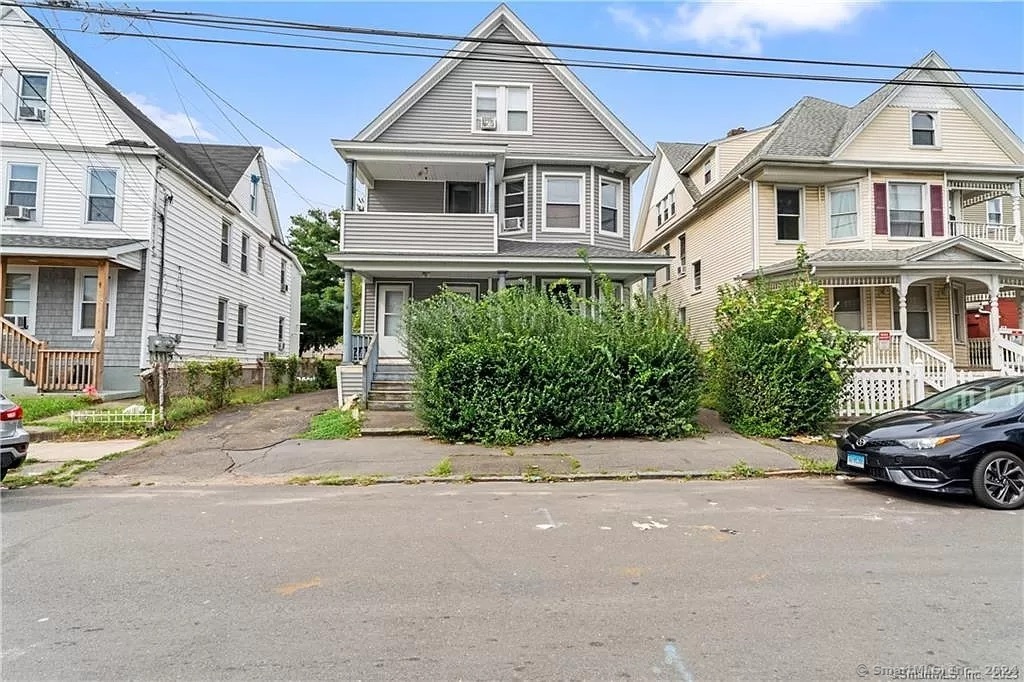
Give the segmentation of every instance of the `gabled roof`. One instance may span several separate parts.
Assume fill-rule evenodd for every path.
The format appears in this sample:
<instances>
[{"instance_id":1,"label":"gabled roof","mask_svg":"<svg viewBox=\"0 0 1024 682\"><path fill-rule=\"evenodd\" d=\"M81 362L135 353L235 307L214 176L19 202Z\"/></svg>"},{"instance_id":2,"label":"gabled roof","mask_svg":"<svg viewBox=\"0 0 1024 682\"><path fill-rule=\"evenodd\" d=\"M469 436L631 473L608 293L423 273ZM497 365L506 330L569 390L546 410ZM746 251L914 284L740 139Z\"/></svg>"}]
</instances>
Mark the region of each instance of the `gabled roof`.
<instances>
[{"instance_id":1,"label":"gabled roof","mask_svg":"<svg viewBox=\"0 0 1024 682\"><path fill-rule=\"evenodd\" d=\"M540 44L540 38L503 2L471 31L466 40L461 41L354 137L356 141L373 141L456 67L466 56L484 44L474 39L487 38L500 26L506 27L552 74L599 121L612 133L626 149L636 156L649 157L651 152L638 137L629 130L550 49Z\"/></svg>"},{"instance_id":2,"label":"gabled roof","mask_svg":"<svg viewBox=\"0 0 1024 682\"><path fill-rule=\"evenodd\" d=\"M681 172L686 166L706 145L702 143L674 142L658 142L656 145L662 149L665 157L677 173Z\"/></svg>"},{"instance_id":3,"label":"gabled roof","mask_svg":"<svg viewBox=\"0 0 1024 682\"><path fill-rule=\"evenodd\" d=\"M185 154L203 173L209 182L224 195L230 195L260 150L257 146L189 143L179 143Z\"/></svg>"}]
</instances>

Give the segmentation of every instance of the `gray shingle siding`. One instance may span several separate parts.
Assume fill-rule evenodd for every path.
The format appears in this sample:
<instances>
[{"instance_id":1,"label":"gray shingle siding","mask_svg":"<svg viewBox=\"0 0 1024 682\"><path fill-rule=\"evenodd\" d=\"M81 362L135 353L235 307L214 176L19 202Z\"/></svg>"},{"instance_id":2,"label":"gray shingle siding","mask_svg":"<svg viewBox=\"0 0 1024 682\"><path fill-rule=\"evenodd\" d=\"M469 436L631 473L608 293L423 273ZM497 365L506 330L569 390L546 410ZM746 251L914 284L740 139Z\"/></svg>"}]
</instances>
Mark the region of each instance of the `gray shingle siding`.
<instances>
[{"instance_id":1,"label":"gray shingle siding","mask_svg":"<svg viewBox=\"0 0 1024 682\"><path fill-rule=\"evenodd\" d=\"M463 61L375 139L381 142L417 142L428 140L439 142L463 142L508 144L510 154L547 156L593 154L597 156L623 156L631 154L606 127L590 113L551 73L543 64L537 62L527 48L517 45L483 44L473 52L477 60ZM473 81L499 83L529 83L533 85L533 130L531 135L501 135L472 132ZM516 37L502 26L491 35L512 41ZM502 59L524 59L516 63L480 61L486 54Z\"/></svg>"}]
</instances>

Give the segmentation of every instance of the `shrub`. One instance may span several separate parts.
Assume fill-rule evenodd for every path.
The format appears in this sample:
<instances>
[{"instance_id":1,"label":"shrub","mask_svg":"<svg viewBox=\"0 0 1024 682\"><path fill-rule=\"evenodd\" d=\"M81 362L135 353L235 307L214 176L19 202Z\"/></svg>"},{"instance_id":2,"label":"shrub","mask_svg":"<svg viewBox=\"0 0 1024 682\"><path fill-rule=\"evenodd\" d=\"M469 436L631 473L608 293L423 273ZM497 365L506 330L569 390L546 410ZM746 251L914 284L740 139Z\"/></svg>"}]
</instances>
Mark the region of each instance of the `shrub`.
<instances>
[{"instance_id":1,"label":"shrub","mask_svg":"<svg viewBox=\"0 0 1024 682\"><path fill-rule=\"evenodd\" d=\"M230 402L237 378L241 376L242 371L239 360L232 358L209 361L205 366L205 371L209 378L209 385L207 389L207 396L212 409L219 409L225 406Z\"/></svg>"},{"instance_id":2,"label":"shrub","mask_svg":"<svg viewBox=\"0 0 1024 682\"><path fill-rule=\"evenodd\" d=\"M702 383L699 353L666 301L638 300L631 307L612 302L610 283L602 279L606 294L600 301L572 296L550 296L538 291L509 288L476 301L447 291L426 301L409 302L405 315L405 342L416 373L415 410L429 430L442 439L508 444L565 437L640 436L663 438L692 434Z\"/></svg>"},{"instance_id":3,"label":"shrub","mask_svg":"<svg viewBox=\"0 0 1024 682\"><path fill-rule=\"evenodd\" d=\"M852 363L862 342L858 334L846 330L834 321L825 290L805 273L795 279L773 285L759 279L747 286L725 286L720 290L721 300L716 312L717 330L712 338L709 391L712 402L726 422L745 435L776 437L790 434L820 432L833 418L843 391L852 371Z\"/></svg>"},{"instance_id":4,"label":"shrub","mask_svg":"<svg viewBox=\"0 0 1024 682\"><path fill-rule=\"evenodd\" d=\"M320 359L315 361L315 375L317 388L322 389L333 389L337 387L337 379L336 368L339 362Z\"/></svg>"},{"instance_id":5,"label":"shrub","mask_svg":"<svg viewBox=\"0 0 1024 682\"><path fill-rule=\"evenodd\" d=\"M207 383L206 364L200 361L194 360L188 360L184 364L186 387L189 395L196 396L201 395Z\"/></svg>"}]
</instances>

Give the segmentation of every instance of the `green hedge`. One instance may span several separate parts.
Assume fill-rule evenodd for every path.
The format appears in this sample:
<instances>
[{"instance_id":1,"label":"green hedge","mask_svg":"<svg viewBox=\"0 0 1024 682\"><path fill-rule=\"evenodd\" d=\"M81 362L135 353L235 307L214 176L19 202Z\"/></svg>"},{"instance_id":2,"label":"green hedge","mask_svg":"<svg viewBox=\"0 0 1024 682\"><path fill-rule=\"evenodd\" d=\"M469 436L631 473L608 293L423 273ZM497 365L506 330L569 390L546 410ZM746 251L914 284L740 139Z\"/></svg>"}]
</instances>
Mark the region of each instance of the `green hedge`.
<instances>
[{"instance_id":1,"label":"green hedge","mask_svg":"<svg viewBox=\"0 0 1024 682\"><path fill-rule=\"evenodd\" d=\"M860 336L843 328L834 321L825 290L805 275L794 280L773 285L761 280L744 287L725 286L720 290L721 300L716 312L717 330L712 338L709 390L711 399L725 421L744 435L772 437L802 433L820 433L833 419L843 391L852 371L852 362L862 344Z\"/></svg>"},{"instance_id":2,"label":"green hedge","mask_svg":"<svg viewBox=\"0 0 1024 682\"><path fill-rule=\"evenodd\" d=\"M602 283L608 294L600 300L573 298L559 302L538 291L509 288L476 301L448 291L428 300L409 302L405 312L405 339L411 362L416 369L415 406L418 415L432 434L449 441L464 440L495 444L512 444L567 437L645 436L659 438L677 437L692 434L702 385L700 354L669 305L665 301L637 300L631 307L612 302L610 285Z\"/></svg>"}]
</instances>

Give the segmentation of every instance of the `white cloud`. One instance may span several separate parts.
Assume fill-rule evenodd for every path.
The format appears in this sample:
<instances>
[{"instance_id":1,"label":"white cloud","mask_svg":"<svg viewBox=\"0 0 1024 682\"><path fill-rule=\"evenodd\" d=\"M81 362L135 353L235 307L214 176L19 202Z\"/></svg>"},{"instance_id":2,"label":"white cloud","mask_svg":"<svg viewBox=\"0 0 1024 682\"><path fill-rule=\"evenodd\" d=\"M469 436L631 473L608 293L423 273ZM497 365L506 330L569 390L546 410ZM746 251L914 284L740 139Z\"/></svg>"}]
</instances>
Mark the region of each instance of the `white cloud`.
<instances>
[{"instance_id":1,"label":"white cloud","mask_svg":"<svg viewBox=\"0 0 1024 682\"><path fill-rule=\"evenodd\" d=\"M272 167L279 171L300 161L300 157L295 153L285 147L265 146L263 148L265 159Z\"/></svg>"},{"instance_id":2,"label":"white cloud","mask_svg":"<svg viewBox=\"0 0 1024 682\"><path fill-rule=\"evenodd\" d=\"M707 0L690 0L678 5L670 17L643 15L628 7L613 6L608 9L612 19L642 38L657 37L668 40L687 40L703 45L715 45L748 53L759 53L765 38L807 32L828 32L840 29L875 4L877 0L747 0L725 2Z\"/></svg>"},{"instance_id":3,"label":"white cloud","mask_svg":"<svg viewBox=\"0 0 1024 682\"><path fill-rule=\"evenodd\" d=\"M136 93L127 93L127 98L155 123L172 137L179 140L190 140L211 142L217 139L213 133L203 127L202 123L184 112L170 112L149 101L146 96Z\"/></svg>"}]
</instances>

